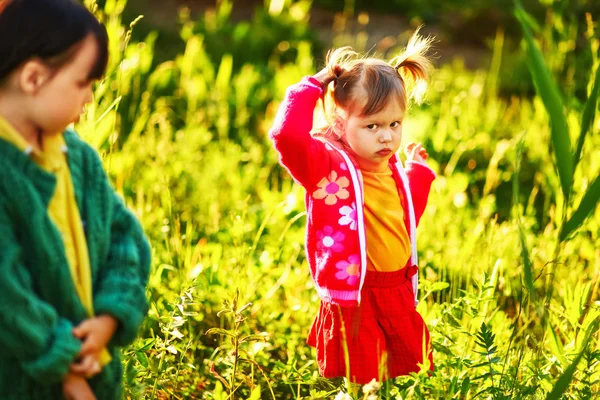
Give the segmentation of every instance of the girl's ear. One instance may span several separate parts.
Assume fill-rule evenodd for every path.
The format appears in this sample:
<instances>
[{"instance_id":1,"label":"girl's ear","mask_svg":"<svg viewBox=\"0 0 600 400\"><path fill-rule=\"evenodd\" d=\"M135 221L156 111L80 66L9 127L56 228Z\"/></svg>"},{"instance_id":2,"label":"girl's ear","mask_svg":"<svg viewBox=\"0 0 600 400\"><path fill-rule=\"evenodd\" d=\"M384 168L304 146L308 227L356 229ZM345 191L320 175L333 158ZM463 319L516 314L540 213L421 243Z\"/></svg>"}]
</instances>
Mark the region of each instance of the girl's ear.
<instances>
[{"instance_id":1,"label":"girl's ear","mask_svg":"<svg viewBox=\"0 0 600 400\"><path fill-rule=\"evenodd\" d=\"M20 88L25 94L35 95L44 84L48 82L52 75L50 69L39 60L33 59L28 61L20 68L18 82Z\"/></svg>"},{"instance_id":2,"label":"girl's ear","mask_svg":"<svg viewBox=\"0 0 600 400\"><path fill-rule=\"evenodd\" d=\"M343 138L341 137L345 136L346 130L346 120L341 116L337 113L334 119L332 127L333 131L336 135L339 138Z\"/></svg>"}]
</instances>

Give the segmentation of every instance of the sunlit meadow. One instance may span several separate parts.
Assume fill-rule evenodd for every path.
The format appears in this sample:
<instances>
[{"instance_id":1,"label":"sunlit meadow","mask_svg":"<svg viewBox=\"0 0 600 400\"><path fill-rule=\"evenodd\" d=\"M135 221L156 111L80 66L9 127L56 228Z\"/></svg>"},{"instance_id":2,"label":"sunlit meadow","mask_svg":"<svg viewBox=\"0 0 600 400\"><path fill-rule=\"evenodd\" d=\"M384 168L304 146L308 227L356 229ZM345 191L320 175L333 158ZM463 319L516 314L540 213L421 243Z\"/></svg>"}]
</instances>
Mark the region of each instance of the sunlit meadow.
<instances>
[{"instance_id":1,"label":"sunlit meadow","mask_svg":"<svg viewBox=\"0 0 600 400\"><path fill-rule=\"evenodd\" d=\"M266 134L286 87L322 66L322 49L307 25L312 1L267 1L251 20L235 24L231 19L232 1L218 0L216 9L194 20L184 8L179 16L182 51L170 60L157 60L157 31L138 41L132 39L138 21L123 19L126 0L107 0L100 6L86 2L107 25L112 42L109 73L96 89L96 100L76 129L100 152L113 183L142 221L153 247L153 265L147 292L152 306L137 341L124 351L126 399L346 399L344 381L319 378L313 351L304 341L319 304L304 256L304 195L279 166ZM426 105L411 108L404 129L407 140L424 142L438 176L419 229L421 300L418 308L431 330L436 368L432 375L422 372L367 388L358 398L409 399L591 399L600 396L599 288L600 258L600 181L600 122L595 116L600 85L598 21L591 16L576 22L565 20L548 6L544 25L539 25L516 5L516 18L523 30L520 76L515 70L515 79L530 79L529 92L503 94L503 64L509 62L505 35L500 29L494 38L490 62L476 70L467 70L459 58L438 67L430 85ZM588 57L580 63L572 62L576 50ZM399 32L398 46L411 32ZM577 94L576 80L585 90Z\"/></svg>"}]
</instances>

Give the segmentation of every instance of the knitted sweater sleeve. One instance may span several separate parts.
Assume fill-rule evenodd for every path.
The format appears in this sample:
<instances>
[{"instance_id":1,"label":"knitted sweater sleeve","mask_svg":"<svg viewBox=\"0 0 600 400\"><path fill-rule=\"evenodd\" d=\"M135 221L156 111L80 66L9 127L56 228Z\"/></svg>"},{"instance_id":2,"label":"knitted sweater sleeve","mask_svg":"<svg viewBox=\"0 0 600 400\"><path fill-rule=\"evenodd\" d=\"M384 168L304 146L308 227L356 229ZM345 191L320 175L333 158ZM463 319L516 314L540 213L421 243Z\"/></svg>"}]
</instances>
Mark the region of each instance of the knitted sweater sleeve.
<instances>
[{"instance_id":1,"label":"knitted sweater sleeve","mask_svg":"<svg viewBox=\"0 0 600 400\"><path fill-rule=\"evenodd\" d=\"M313 126L313 115L316 104L322 93L321 85L315 78L305 77L298 83L289 87L276 115L273 125L269 132L275 148L280 156L280 161L286 168L295 180L305 187L311 184L310 179L314 174L315 161L322 161L327 152L323 143L312 138L310 132Z\"/></svg>"},{"instance_id":2,"label":"knitted sweater sleeve","mask_svg":"<svg viewBox=\"0 0 600 400\"><path fill-rule=\"evenodd\" d=\"M0 346L3 355L16 357L25 371L34 379L44 384L59 383L67 373L69 366L74 360L81 347L81 342L72 335L73 325L67 319L60 317L52 306L39 298L35 293L28 269L21 263L23 250L15 236L12 223L8 217L7 211L4 205L0 205L0 274L0 291L2 298L0 305Z\"/></svg>"},{"instance_id":3,"label":"knitted sweater sleeve","mask_svg":"<svg viewBox=\"0 0 600 400\"><path fill-rule=\"evenodd\" d=\"M97 290L94 294L94 308L97 315L103 313L110 314L118 320L119 326L110 343L119 346L124 346L133 341L137 335L138 330L148 310L148 304L145 291L149 273L151 254L150 247L140 223L132 212L128 210L121 198L116 194L110 185L103 170L102 173L105 189L110 207L108 215L110 228L110 245L107 258L99 267L100 276Z\"/></svg>"}]
</instances>

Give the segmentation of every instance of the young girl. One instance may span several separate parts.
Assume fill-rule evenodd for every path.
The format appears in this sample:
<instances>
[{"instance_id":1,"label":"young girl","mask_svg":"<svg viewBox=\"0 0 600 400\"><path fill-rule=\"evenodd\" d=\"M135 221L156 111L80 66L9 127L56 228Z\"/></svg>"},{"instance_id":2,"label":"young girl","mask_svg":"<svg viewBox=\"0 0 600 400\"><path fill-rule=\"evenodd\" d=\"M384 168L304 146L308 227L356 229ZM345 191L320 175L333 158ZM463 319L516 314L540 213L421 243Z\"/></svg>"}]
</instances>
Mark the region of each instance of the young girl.
<instances>
[{"instance_id":1,"label":"young girl","mask_svg":"<svg viewBox=\"0 0 600 400\"><path fill-rule=\"evenodd\" d=\"M409 160L405 171L396 153L401 144L403 122L409 97L405 84L408 78L419 88L425 82L430 64L423 54L429 43L415 34L409 43L405 53L388 63L372 58L361 58L349 48L341 48L329 54L327 67L312 77L308 77L289 88L276 116L270 135L284 165L295 180L306 189L307 224L306 247L311 274L321 302L320 309L309 334L308 343L316 348L320 373L326 377L348 377L352 382L364 384L374 379L380 381L420 370L419 363L433 370L429 332L415 309L417 296L417 274L416 228L426 204L434 172L426 166L427 153L420 145L410 144L404 149ZM322 97L327 124L322 128L313 129L313 114L317 103Z\"/></svg>"},{"instance_id":2,"label":"young girl","mask_svg":"<svg viewBox=\"0 0 600 400\"><path fill-rule=\"evenodd\" d=\"M117 346L125 346L134 339L147 310L145 292L150 260L149 246L139 223L110 186L98 155L72 131L64 128L78 119L84 105L92 100L92 84L102 76L107 65L108 47L106 30L88 10L75 0L0 0L0 249L0 398L4 400L17 399L116 399L120 397L122 369Z\"/></svg>"}]
</instances>

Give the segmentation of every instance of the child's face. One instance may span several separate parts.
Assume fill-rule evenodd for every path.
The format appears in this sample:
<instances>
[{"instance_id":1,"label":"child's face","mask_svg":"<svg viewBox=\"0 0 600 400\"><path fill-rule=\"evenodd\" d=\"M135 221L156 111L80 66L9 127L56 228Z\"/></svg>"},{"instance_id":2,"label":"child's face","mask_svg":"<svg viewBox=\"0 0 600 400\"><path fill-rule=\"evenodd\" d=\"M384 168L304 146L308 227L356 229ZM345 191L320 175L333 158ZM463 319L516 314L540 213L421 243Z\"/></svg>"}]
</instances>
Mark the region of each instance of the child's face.
<instances>
[{"instance_id":1,"label":"child's face","mask_svg":"<svg viewBox=\"0 0 600 400\"><path fill-rule=\"evenodd\" d=\"M343 134L342 139L350 148L357 158L357 162L361 168L372 171L381 171L387 168L388 161L391 157L400 147L402 136L402 124L404 116L404 111L398 101L391 100L381 111L375 114L367 116L362 116L355 112L349 114L345 122L345 128Z\"/></svg>"},{"instance_id":2,"label":"child's face","mask_svg":"<svg viewBox=\"0 0 600 400\"><path fill-rule=\"evenodd\" d=\"M92 83L88 78L98 53L97 44L93 36L88 35L82 42L80 47L70 62L54 72L45 84L33 95L30 110L30 116L34 123L46 133L60 133L70 124L78 120L85 105L93 100Z\"/></svg>"}]
</instances>

